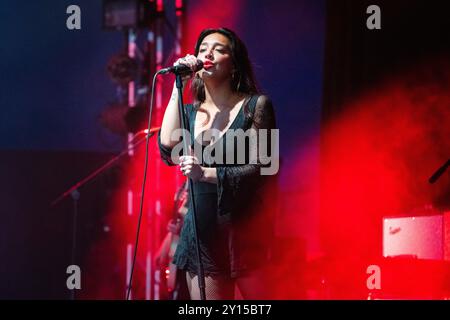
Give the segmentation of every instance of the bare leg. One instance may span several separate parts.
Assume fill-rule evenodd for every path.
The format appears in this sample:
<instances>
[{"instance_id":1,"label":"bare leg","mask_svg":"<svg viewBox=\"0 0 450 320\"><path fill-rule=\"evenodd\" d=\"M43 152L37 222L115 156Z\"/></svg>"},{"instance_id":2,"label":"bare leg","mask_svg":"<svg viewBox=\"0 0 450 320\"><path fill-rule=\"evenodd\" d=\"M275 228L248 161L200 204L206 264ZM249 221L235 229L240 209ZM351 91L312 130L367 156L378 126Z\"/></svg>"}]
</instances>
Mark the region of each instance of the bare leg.
<instances>
[{"instance_id":1,"label":"bare leg","mask_svg":"<svg viewBox=\"0 0 450 320\"><path fill-rule=\"evenodd\" d=\"M206 276L205 279L205 288L206 300L234 300L234 280L228 277L224 276ZM198 276L189 272L186 272L187 283L191 298L191 300L200 300L200 292L198 284Z\"/></svg>"}]
</instances>

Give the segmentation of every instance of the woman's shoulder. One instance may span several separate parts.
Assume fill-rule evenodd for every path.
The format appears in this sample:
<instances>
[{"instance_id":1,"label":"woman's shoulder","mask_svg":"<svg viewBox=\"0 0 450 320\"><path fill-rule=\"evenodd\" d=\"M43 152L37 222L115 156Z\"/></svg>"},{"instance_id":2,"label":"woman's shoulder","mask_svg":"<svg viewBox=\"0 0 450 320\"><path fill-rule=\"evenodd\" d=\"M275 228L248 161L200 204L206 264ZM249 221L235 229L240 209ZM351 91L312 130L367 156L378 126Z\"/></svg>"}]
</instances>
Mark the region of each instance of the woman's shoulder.
<instances>
[{"instance_id":1,"label":"woman's shoulder","mask_svg":"<svg viewBox=\"0 0 450 320\"><path fill-rule=\"evenodd\" d=\"M250 107L251 110L252 108L252 112L262 111L268 109L273 109L272 101L268 95L262 94L258 94L251 96Z\"/></svg>"},{"instance_id":2,"label":"woman's shoulder","mask_svg":"<svg viewBox=\"0 0 450 320\"><path fill-rule=\"evenodd\" d=\"M253 112L253 118L254 120L260 128L275 128L276 126L275 115L275 111L270 97L266 95L258 95Z\"/></svg>"},{"instance_id":3,"label":"woman's shoulder","mask_svg":"<svg viewBox=\"0 0 450 320\"><path fill-rule=\"evenodd\" d=\"M259 94L261 95L257 95L257 99L256 104L261 106L265 106L270 104L271 106L272 102L269 96L264 94Z\"/></svg>"}]
</instances>

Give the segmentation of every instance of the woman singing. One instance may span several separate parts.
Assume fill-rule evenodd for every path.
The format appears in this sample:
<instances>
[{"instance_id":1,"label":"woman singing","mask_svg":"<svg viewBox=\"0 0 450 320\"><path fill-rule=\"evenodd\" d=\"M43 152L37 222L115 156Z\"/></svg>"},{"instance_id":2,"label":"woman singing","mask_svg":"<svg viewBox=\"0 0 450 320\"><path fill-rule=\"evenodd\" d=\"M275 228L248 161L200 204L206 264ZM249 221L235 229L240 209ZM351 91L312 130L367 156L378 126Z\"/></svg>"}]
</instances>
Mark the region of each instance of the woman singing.
<instances>
[{"instance_id":1,"label":"woman singing","mask_svg":"<svg viewBox=\"0 0 450 320\"><path fill-rule=\"evenodd\" d=\"M164 116L158 140L162 158L168 165L178 165L183 174L192 180L195 199L198 234L205 277L206 299L233 299L236 285L244 299L268 299L266 267L269 261L274 222L273 211L276 195L275 172L263 174L264 169L278 161L271 153L278 141L278 135L271 135L271 131L277 132L273 107L269 97L259 94L246 47L234 32L226 28L202 30L195 47L195 55L188 55L176 61L174 65L183 64L196 71L197 59L203 61L203 68L184 79L184 84L190 79L194 99L193 104L184 105L192 150L190 155L180 157L175 148L180 142L180 137L173 139L173 132L181 128L178 107L178 93L175 85ZM181 269L185 271L191 299L200 299L197 270L198 265L195 244L192 209L191 205L186 216L173 262Z\"/></svg>"}]
</instances>

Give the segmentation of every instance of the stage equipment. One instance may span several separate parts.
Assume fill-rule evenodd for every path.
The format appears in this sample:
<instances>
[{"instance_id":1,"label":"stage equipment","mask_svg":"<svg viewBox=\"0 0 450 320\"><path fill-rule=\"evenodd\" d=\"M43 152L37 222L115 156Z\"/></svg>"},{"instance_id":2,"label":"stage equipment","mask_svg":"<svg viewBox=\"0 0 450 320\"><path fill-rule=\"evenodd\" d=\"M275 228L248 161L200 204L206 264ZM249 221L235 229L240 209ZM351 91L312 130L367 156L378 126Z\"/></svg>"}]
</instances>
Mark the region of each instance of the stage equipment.
<instances>
[{"instance_id":1,"label":"stage equipment","mask_svg":"<svg viewBox=\"0 0 450 320\"><path fill-rule=\"evenodd\" d=\"M450 260L450 212L440 214L424 215L397 217L387 217L383 219L383 257L389 257L408 256L420 259L441 260Z\"/></svg>"},{"instance_id":2,"label":"stage equipment","mask_svg":"<svg viewBox=\"0 0 450 320\"><path fill-rule=\"evenodd\" d=\"M154 20L156 13L156 0L152 1L148 0L103 0L103 28L111 30L120 30L133 28L134 29L146 27Z\"/></svg>"}]
</instances>

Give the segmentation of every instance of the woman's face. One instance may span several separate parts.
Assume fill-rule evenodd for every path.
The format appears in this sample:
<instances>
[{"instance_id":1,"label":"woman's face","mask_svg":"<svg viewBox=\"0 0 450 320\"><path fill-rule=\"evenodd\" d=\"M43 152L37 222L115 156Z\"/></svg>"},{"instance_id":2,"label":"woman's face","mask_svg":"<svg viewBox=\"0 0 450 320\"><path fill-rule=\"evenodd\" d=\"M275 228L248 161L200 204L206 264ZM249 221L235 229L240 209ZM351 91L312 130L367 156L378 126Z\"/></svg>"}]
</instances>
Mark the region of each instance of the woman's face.
<instances>
[{"instance_id":1,"label":"woman's face","mask_svg":"<svg viewBox=\"0 0 450 320\"><path fill-rule=\"evenodd\" d=\"M230 41L227 37L219 33L212 33L205 37L200 45L197 57L199 59L203 62L204 68L199 72L199 76L205 80L208 78L213 78L223 80L231 78L234 68L231 53Z\"/></svg>"}]
</instances>

